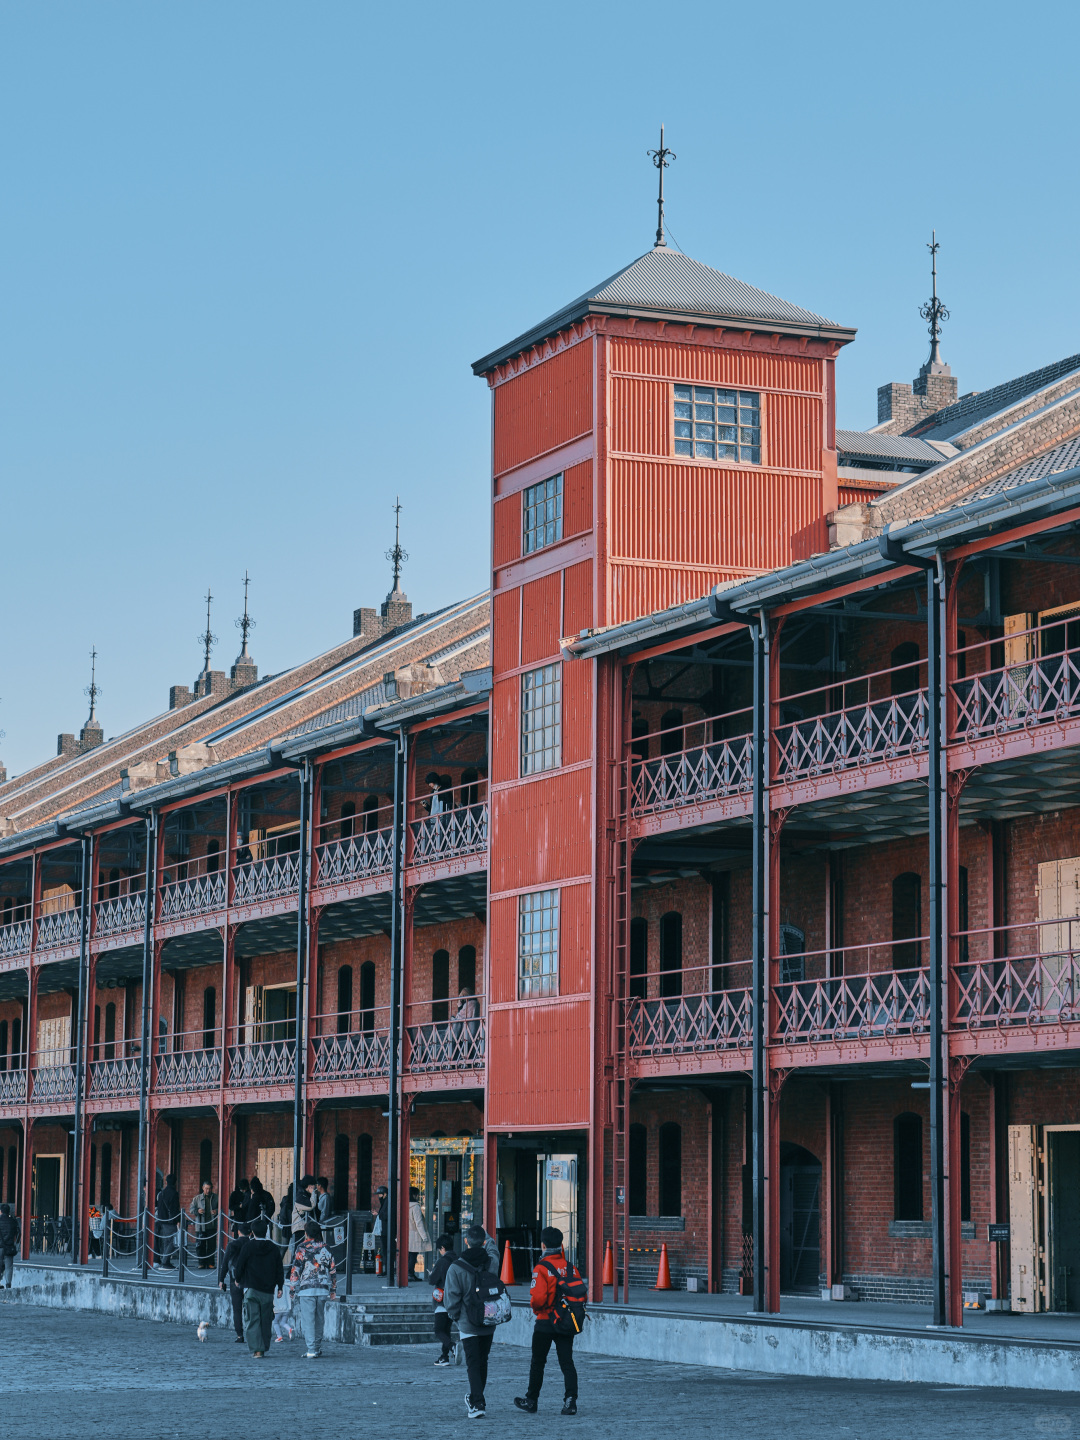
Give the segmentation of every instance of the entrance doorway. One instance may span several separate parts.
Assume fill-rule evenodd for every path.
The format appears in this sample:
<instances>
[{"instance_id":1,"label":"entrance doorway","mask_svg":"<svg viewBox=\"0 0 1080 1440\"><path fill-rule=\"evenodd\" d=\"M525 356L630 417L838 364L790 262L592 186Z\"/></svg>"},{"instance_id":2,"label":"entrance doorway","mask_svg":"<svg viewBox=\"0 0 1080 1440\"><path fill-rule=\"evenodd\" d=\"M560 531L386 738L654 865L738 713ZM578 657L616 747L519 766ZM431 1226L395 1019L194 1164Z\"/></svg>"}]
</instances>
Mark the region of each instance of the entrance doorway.
<instances>
[{"instance_id":1,"label":"entrance doorway","mask_svg":"<svg viewBox=\"0 0 1080 1440\"><path fill-rule=\"evenodd\" d=\"M1050 1249L1049 1265L1050 1274L1051 1310L1080 1312L1080 1130L1050 1130L1048 1134Z\"/></svg>"},{"instance_id":2,"label":"entrance doorway","mask_svg":"<svg viewBox=\"0 0 1080 1440\"><path fill-rule=\"evenodd\" d=\"M420 1191L422 1209L433 1247L439 1234L444 1233L452 1238L454 1254L464 1249L463 1234L472 1223L483 1223L483 1141L474 1137L439 1137L411 1141L410 1184ZM434 1250L427 1262L434 1262Z\"/></svg>"},{"instance_id":3,"label":"entrance doorway","mask_svg":"<svg viewBox=\"0 0 1080 1440\"><path fill-rule=\"evenodd\" d=\"M34 1217L52 1219L59 1217L61 1210L62 1178L64 1158L58 1155L40 1155L35 1157L33 1166L31 1211Z\"/></svg>"},{"instance_id":4,"label":"entrance doorway","mask_svg":"<svg viewBox=\"0 0 1080 1440\"><path fill-rule=\"evenodd\" d=\"M820 1162L806 1149L791 1143L782 1143L780 1158L780 1288L790 1293L809 1293L818 1291L820 1283L820 1200L822 1169Z\"/></svg>"}]
</instances>

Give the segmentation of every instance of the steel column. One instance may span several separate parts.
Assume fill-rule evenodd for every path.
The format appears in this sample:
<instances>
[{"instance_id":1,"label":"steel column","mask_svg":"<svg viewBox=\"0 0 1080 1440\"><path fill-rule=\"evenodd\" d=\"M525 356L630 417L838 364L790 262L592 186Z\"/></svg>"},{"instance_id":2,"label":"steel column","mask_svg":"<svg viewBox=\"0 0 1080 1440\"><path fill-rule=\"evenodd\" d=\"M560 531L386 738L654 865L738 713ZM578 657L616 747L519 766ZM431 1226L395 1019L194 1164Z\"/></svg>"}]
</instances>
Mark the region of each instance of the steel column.
<instances>
[{"instance_id":1,"label":"steel column","mask_svg":"<svg viewBox=\"0 0 1080 1440\"><path fill-rule=\"evenodd\" d=\"M23 1162L22 1255L23 1260L29 1259L30 1232L32 1216L33 1176L33 1122L30 1116L30 1106L32 1086L32 1062L36 1056L37 1006L39 971L31 959L28 975L28 1003L26 1029L23 1044L26 1060L26 1102L24 1124Z\"/></svg>"},{"instance_id":2,"label":"steel column","mask_svg":"<svg viewBox=\"0 0 1080 1440\"><path fill-rule=\"evenodd\" d=\"M404 927L404 855L406 788L406 771L408 756L408 736L403 726L399 731L394 757L391 964L389 1031L388 1120L387 1204L383 1212L386 1218L387 1284L393 1286L398 1276L398 1260L395 1244L398 1216L397 1198L399 1161L400 1059L401 1028L400 1017L402 942Z\"/></svg>"},{"instance_id":3,"label":"steel column","mask_svg":"<svg viewBox=\"0 0 1080 1440\"><path fill-rule=\"evenodd\" d=\"M768 623L763 614L751 629L753 648L753 737L752 846L752 1065L751 1088L751 1146L753 1261L753 1311L762 1313L766 1308L766 1094L767 1090L766 1017L767 916L766 907L768 822L766 777L768 712L767 689Z\"/></svg>"},{"instance_id":4,"label":"steel column","mask_svg":"<svg viewBox=\"0 0 1080 1440\"><path fill-rule=\"evenodd\" d=\"M930 1045L930 1146L933 1325L942 1326L950 1323L948 1306L945 1189L947 1168L946 1145L948 1068L945 1054L946 948L947 921L945 856L947 788L944 736L944 672L945 594L943 569L939 556L936 566L927 569L928 698L928 766L929 810L928 814Z\"/></svg>"},{"instance_id":5,"label":"steel column","mask_svg":"<svg viewBox=\"0 0 1080 1440\"><path fill-rule=\"evenodd\" d=\"M300 797L300 833L299 838L296 982L296 1020L294 1044L293 1170L294 1187L298 1186L303 1171L305 1046L307 1029L308 921L309 887L308 882L308 855L310 835L311 763L306 757L299 769Z\"/></svg>"},{"instance_id":6,"label":"steel column","mask_svg":"<svg viewBox=\"0 0 1080 1440\"><path fill-rule=\"evenodd\" d=\"M153 974L153 919L156 890L156 868L158 813L152 808L146 819L146 850L144 892L145 897L142 981L138 1158L136 1196L137 1232L141 1240L141 1264L143 1279L148 1275L145 1214L148 1185L147 1168L148 1096L150 1060L149 1024L150 1020L150 997Z\"/></svg>"},{"instance_id":7,"label":"steel column","mask_svg":"<svg viewBox=\"0 0 1080 1440\"><path fill-rule=\"evenodd\" d=\"M83 835L81 842L80 952L73 1042L75 1094L72 1196L72 1227L71 1264L80 1264L82 1250L83 1176L83 1157L87 1147L82 1133L84 1089L87 1072L87 1057L84 1053L84 1011L87 997L86 974L88 959L91 907L89 898L93 871L93 837Z\"/></svg>"}]
</instances>

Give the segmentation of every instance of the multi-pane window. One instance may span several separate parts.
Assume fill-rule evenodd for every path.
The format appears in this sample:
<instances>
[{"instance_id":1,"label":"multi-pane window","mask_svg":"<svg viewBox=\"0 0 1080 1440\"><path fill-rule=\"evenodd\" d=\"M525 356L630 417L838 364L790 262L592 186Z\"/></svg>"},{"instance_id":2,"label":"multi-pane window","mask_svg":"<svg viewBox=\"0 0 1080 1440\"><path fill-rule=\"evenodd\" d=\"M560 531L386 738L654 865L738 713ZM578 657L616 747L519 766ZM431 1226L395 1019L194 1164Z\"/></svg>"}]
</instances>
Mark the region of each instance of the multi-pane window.
<instances>
[{"instance_id":1,"label":"multi-pane window","mask_svg":"<svg viewBox=\"0 0 1080 1440\"><path fill-rule=\"evenodd\" d=\"M518 985L519 998L558 994L559 944L559 890L553 889L522 895L519 900Z\"/></svg>"},{"instance_id":2,"label":"multi-pane window","mask_svg":"<svg viewBox=\"0 0 1080 1440\"><path fill-rule=\"evenodd\" d=\"M552 663L522 675L521 706L521 772L523 776L558 767L561 763L561 663Z\"/></svg>"},{"instance_id":3,"label":"multi-pane window","mask_svg":"<svg viewBox=\"0 0 1080 1440\"><path fill-rule=\"evenodd\" d=\"M760 397L759 393L700 386L674 385L674 439L675 454L709 459L761 464Z\"/></svg>"},{"instance_id":4,"label":"multi-pane window","mask_svg":"<svg viewBox=\"0 0 1080 1440\"><path fill-rule=\"evenodd\" d=\"M527 554L560 540L563 532L563 477L561 473L525 489L523 508L523 552Z\"/></svg>"}]
</instances>

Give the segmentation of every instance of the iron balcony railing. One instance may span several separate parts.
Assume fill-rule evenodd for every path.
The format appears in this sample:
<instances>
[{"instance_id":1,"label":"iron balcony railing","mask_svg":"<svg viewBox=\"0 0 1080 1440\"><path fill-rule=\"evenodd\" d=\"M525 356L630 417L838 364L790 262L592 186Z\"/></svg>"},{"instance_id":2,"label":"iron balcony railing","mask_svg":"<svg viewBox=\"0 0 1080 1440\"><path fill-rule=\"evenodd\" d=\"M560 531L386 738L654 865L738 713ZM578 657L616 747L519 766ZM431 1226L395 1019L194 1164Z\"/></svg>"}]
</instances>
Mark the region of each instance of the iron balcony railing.
<instances>
[{"instance_id":1,"label":"iron balcony railing","mask_svg":"<svg viewBox=\"0 0 1080 1440\"><path fill-rule=\"evenodd\" d=\"M164 866L159 884L158 912L160 920L171 922L217 912L225 908L227 900L227 882L220 855L198 857Z\"/></svg>"},{"instance_id":2,"label":"iron balcony railing","mask_svg":"<svg viewBox=\"0 0 1080 1440\"><path fill-rule=\"evenodd\" d=\"M449 1001L425 1002L406 1006L405 1025L406 1044L403 1069L412 1073L449 1072L483 1068L485 1061L486 1037L483 997L469 996Z\"/></svg>"},{"instance_id":3,"label":"iron balcony railing","mask_svg":"<svg viewBox=\"0 0 1080 1440\"><path fill-rule=\"evenodd\" d=\"M315 1081L387 1076L389 1070L390 1040L388 1007L373 1008L319 1016L314 1020L311 1044L310 1078Z\"/></svg>"},{"instance_id":4,"label":"iron balcony railing","mask_svg":"<svg viewBox=\"0 0 1080 1440\"><path fill-rule=\"evenodd\" d=\"M177 1033L170 1037L168 1050L154 1056L154 1087L157 1092L180 1093L202 1091L219 1087L221 1080L221 1065L220 1032L213 1029Z\"/></svg>"},{"instance_id":5,"label":"iron balcony railing","mask_svg":"<svg viewBox=\"0 0 1080 1440\"><path fill-rule=\"evenodd\" d=\"M29 954L31 941L32 925L29 918L0 925L0 960Z\"/></svg>"},{"instance_id":6,"label":"iron balcony railing","mask_svg":"<svg viewBox=\"0 0 1080 1440\"><path fill-rule=\"evenodd\" d=\"M297 894L299 884L300 856L294 851L236 865L234 871L233 904L239 906Z\"/></svg>"},{"instance_id":7,"label":"iron balcony railing","mask_svg":"<svg viewBox=\"0 0 1080 1440\"><path fill-rule=\"evenodd\" d=\"M788 1044L919 1035L928 1031L930 1022L930 996L928 972L919 962L928 954L927 938L919 936L887 943L781 955L779 959L779 982L774 988L773 1040Z\"/></svg>"},{"instance_id":8,"label":"iron balcony railing","mask_svg":"<svg viewBox=\"0 0 1080 1440\"><path fill-rule=\"evenodd\" d=\"M101 938L142 931L145 918L145 896L141 891L99 901L95 905L95 936Z\"/></svg>"},{"instance_id":9,"label":"iron balcony railing","mask_svg":"<svg viewBox=\"0 0 1080 1440\"><path fill-rule=\"evenodd\" d=\"M49 1104L74 1100L76 1091L76 1068L70 1061L70 1047L60 1052L40 1052L53 1063L38 1064L31 1070L31 1101L36 1104ZM57 1058L61 1053L65 1057L62 1061Z\"/></svg>"},{"instance_id":10,"label":"iron balcony railing","mask_svg":"<svg viewBox=\"0 0 1080 1440\"><path fill-rule=\"evenodd\" d=\"M27 1073L25 1068L17 1068L0 1071L0 1106L17 1104L25 1102L27 1086Z\"/></svg>"},{"instance_id":11,"label":"iron balcony railing","mask_svg":"<svg viewBox=\"0 0 1080 1440\"><path fill-rule=\"evenodd\" d=\"M1080 917L965 932L953 937L953 963L950 990L950 1021L954 1027L974 1030L983 1028L1034 1027L1080 1023Z\"/></svg>"},{"instance_id":12,"label":"iron balcony railing","mask_svg":"<svg viewBox=\"0 0 1080 1440\"><path fill-rule=\"evenodd\" d=\"M228 1066L226 1084L235 1087L255 1087L279 1085L291 1082L295 1074L295 1038L258 1038L263 1031L273 1031L274 1026L252 1025L241 1027L234 1035L234 1042L228 1045Z\"/></svg>"},{"instance_id":13,"label":"iron balcony railing","mask_svg":"<svg viewBox=\"0 0 1080 1440\"><path fill-rule=\"evenodd\" d=\"M136 1096L140 1090L140 1061L138 1057L129 1055L121 1058L98 1060L92 1060L89 1067L88 1088L88 1097L94 1099L121 1098Z\"/></svg>"},{"instance_id":14,"label":"iron balcony railing","mask_svg":"<svg viewBox=\"0 0 1080 1440\"><path fill-rule=\"evenodd\" d=\"M1067 624L1049 621L1036 628L1009 635L1001 640L979 642L956 650L953 660L957 669L980 671L951 681L952 718L951 737L957 740L970 740L1044 725L1080 714L1080 649L1067 645Z\"/></svg>"},{"instance_id":15,"label":"iron balcony railing","mask_svg":"<svg viewBox=\"0 0 1080 1440\"><path fill-rule=\"evenodd\" d=\"M626 1019L627 1045L630 1056L644 1058L745 1049L752 1046L752 1003L749 985L749 962L630 975Z\"/></svg>"},{"instance_id":16,"label":"iron balcony railing","mask_svg":"<svg viewBox=\"0 0 1080 1440\"><path fill-rule=\"evenodd\" d=\"M477 804L447 810L411 822L412 842L411 863L419 864L469 855L486 851L488 844L488 804Z\"/></svg>"},{"instance_id":17,"label":"iron balcony railing","mask_svg":"<svg viewBox=\"0 0 1080 1440\"><path fill-rule=\"evenodd\" d=\"M384 828L325 841L316 847L315 888L323 888L351 881L364 879L390 872L393 862L393 828Z\"/></svg>"},{"instance_id":18,"label":"iron balcony railing","mask_svg":"<svg viewBox=\"0 0 1080 1440\"><path fill-rule=\"evenodd\" d=\"M630 759L629 786L630 814L643 816L750 791L753 781L753 750L748 709L643 735L633 742ZM651 756L651 741L658 740L660 755Z\"/></svg>"},{"instance_id":19,"label":"iron balcony railing","mask_svg":"<svg viewBox=\"0 0 1080 1440\"><path fill-rule=\"evenodd\" d=\"M81 921L79 908L73 908L39 916L37 924L37 938L36 949L39 951L58 948L72 944L78 944L81 937Z\"/></svg>"}]
</instances>

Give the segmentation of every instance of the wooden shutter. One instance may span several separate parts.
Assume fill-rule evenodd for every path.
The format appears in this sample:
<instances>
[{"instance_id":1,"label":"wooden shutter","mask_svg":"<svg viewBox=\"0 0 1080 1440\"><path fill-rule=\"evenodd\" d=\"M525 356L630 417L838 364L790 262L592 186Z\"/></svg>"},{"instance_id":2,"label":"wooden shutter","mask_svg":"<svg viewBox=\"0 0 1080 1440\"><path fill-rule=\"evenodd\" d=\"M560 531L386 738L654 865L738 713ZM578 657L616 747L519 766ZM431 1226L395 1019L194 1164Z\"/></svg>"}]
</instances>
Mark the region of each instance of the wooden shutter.
<instances>
[{"instance_id":1,"label":"wooden shutter","mask_svg":"<svg viewBox=\"0 0 1080 1440\"><path fill-rule=\"evenodd\" d=\"M1044 1289L1042 1271L1043 1252L1040 1243L1037 1134L1035 1125L1010 1125L1008 1129L1009 1151L1011 1298L1011 1310L1031 1313L1043 1309Z\"/></svg>"}]
</instances>

